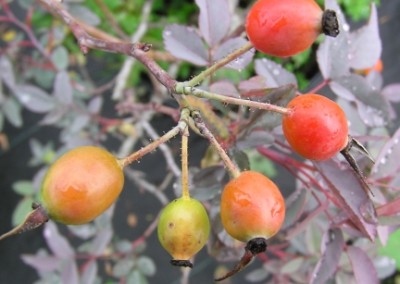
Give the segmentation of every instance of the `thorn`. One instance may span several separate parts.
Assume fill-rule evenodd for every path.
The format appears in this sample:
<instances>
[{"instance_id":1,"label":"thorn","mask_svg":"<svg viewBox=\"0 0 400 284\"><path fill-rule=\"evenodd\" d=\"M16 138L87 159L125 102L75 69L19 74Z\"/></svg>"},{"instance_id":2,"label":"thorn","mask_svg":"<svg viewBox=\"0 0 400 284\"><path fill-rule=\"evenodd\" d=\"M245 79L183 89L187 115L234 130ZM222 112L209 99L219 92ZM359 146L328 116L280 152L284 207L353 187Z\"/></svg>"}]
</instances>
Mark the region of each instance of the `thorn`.
<instances>
[{"instance_id":1,"label":"thorn","mask_svg":"<svg viewBox=\"0 0 400 284\"><path fill-rule=\"evenodd\" d=\"M360 151L365 154L371 159L369 153L361 143L349 135L349 138L348 143L344 149L340 151L340 152L349 164L353 170L360 181L363 188L367 195L369 192L373 197L374 195L371 189L366 181L366 179L353 156L351 155L350 151L353 146Z\"/></svg>"}]
</instances>

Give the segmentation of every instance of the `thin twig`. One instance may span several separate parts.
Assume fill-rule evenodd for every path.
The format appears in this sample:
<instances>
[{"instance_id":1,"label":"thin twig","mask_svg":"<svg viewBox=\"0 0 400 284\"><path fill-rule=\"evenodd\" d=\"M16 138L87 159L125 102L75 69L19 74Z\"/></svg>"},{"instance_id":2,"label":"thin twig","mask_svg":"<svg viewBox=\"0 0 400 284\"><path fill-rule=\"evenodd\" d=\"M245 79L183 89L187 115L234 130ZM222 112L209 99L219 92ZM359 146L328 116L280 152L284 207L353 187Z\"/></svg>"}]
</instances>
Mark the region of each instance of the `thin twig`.
<instances>
[{"instance_id":1,"label":"thin twig","mask_svg":"<svg viewBox=\"0 0 400 284\"><path fill-rule=\"evenodd\" d=\"M160 188L149 182L144 178L143 178L141 173L132 169L126 169L125 171L126 175L135 183L140 187L144 188L147 191L152 194L160 201L162 205L164 205L168 204L169 200L165 194L164 194Z\"/></svg>"},{"instance_id":2,"label":"thin twig","mask_svg":"<svg viewBox=\"0 0 400 284\"><path fill-rule=\"evenodd\" d=\"M124 63L116 77L116 84L112 93L112 99L118 99L122 97L123 91L127 84L128 79L132 69L136 61L131 58L127 58ZM141 20L137 30L131 37L130 40L132 42L139 42L147 30L148 26L148 22L151 11L153 4L153 0L148 0L150 1L146 1L142 9L141 16Z\"/></svg>"},{"instance_id":3,"label":"thin twig","mask_svg":"<svg viewBox=\"0 0 400 284\"><path fill-rule=\"evenodd\" d=\"M167 164L176 177L179 177L181 174L181 172L175 161L171 150L167 145L163 144L162 143L159 147L159 148L163 154ZM160 137L152 126L148 121L143 121L142 120L141 125L143 128L151 138L151 139L156 140L160 138Z\"/></svg>"},{"instance_id":4,"label":"thin twig","mask_svg":"<svg viewBox=\"0 0 400 284\"><path fill-rule=\"evenodd\" d=\"M231 176L234 178L238 177L240 174L240 170L237 165L233 162L225 151L205 124L201 116L200 112L196 111L192 111L192 116L196 126L199 130L202 135L204 135L215 148L228 170Z\"/></svg>"}]
</instances>

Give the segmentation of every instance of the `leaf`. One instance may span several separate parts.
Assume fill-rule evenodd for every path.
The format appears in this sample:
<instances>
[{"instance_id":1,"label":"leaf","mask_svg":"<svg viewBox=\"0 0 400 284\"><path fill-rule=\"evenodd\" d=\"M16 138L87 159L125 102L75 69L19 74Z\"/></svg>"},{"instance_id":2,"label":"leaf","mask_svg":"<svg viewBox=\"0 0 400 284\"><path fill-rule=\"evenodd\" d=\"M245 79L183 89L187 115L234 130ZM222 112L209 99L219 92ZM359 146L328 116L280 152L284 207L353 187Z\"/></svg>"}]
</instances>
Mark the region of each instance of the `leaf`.
<instances>
[{"instance_id":1,"label":"leaf","mask_svg":"<svg viewBox=\"0 0 400 284\"><path fill-rule=\"evenodd\" d=\"M312 274L310 283L314 284L321 283L326 283L334 274L337 269L342 251L345 244L344 241L342 231L339 229L330 229L324 234L323 238L322 249L321 247L322 254Z\"/></svg>"},{"instance_id":2,"label":"leaf","mask_svg":"<svg viewBox=\"0 0 400 284\"><path fill-rule=\"evenodd\" d=\"M361 232L372 241L375 239L377 233L376 229L377 225L377 218L374 206L371 200L363 188L361 183L354 173L347 164L344 169L340 168L338 162L333 160L328 160L321 162L314 162L315 165L332 191L339 202L338 203L347 214L350 219Z\"/></svg>"},{"instance_id":3,"label":"leaf","mask_svg":"<svg viewBox=\"0 0 400 284\"><path fill-rule=\"evenodd\" d=\"M65 237L60 234L55 223L51 221L49 221L45 226L44 231L43 233L46 240L47 244L51 250L56 256L60 258L65 259L73 258L74 254L75 254L73 249L70 245Z\"/></svg>"},{"instance_id":4,"label":"leaf","mask_svg":"<svg viewBox=\"0 0 400 284\"><path fill-rule=\"evenodd\" d=\"M139 270L146 276L154 276L156 272L156 266L154 261L150 258L146 256L142 256L137 259L137 263L136 265Z\"/></svg>"},{"instance_id":5,"label":"leaf","mask_svg":"<svg viewBox=\"0 0 400 284\"><path fill-rule=\"evenodd\" d=\"M378 91L371 86L364 77L354 74L349 74L349 75L336 78L331 81L330 84L331 89L339 96L349 100L355 100L357 104L359 113L364 122L365 123L370 126L381 126L389 120L389 109L388 104L383 96L380 95Z\"/></svg>"},{"instance_id":6,"label":"leaf","mask_svg":"<svg viewBox=\"0 0 400 284\"><path fill-rule=\"evenodd\" d=\"M138 270L136 269L129 274L126 280L126 284L148 284L147 278Z\"/></svg>"},{"instance_id":7,"label":"leaf","mask_svg":"<svg viewBox=\"0 0 400 284\"><path fill-rule=\"evenodd\" d=\"M7 119L13 126L17 127L21 127L23 124L20 104L13 98L7 98L2 107L4 114Z\"/></svg>"},{"instance_id":8,"label":"leaf","mask_svg":"<svg viewBox=\"0 0 400 284\"><path fill-rule=\"evenodd\" d=\"M101 96L97 96L90 100L90 101L87 107L87 109L90 113L94 114L98 114L101 110L103 103L103 98Z\"/></svg>"},{"instance_id":9,"label":"leaf","mask_svg":"<svg viewBox=\"0 0 400 284\"><path fill-rule=\"evenodd\" d=\"M370 18L368 24L354 32L350 33L350 52L349 50L350 67L357 69L365 69L374 65L380 58L382 50L382 45L379 34L379 25L376 6L372 2L371 13Z\"/></svg>"},{"instance_id":10,"label":"leaf","mask_svg":"<svg viewBox=\"0 0 400 284\"><path fill-rule=\"evenodd\" d=\"M12 217L12 222L13 226L17 226L23 222L28 214L28 213L32 211L32 206L33 198L29 197L28 197L20 200L17 205L13 212Z\"/></svg>"},{"instance_id":11,"label":"leaf","mask_svg":"<svg viewBox=\"0 0 400 284\"><path fill-rule=\"evenodd\" d=\"M208 65L208 58L207 51L201 39L198 35L193 28L186 27L181 25L174 24L166 27L163 33L163 37L165 48L168 51L173 55L178 58L192 63L201 66Z\"/></svg>"},{"instance_id":12,"label":"leaf","mask_svg":"<svg viewBox=\"0 0 400 284\"><path fill-rule=\"evenodd\" d=\"M105 228L98 232L96 236L91 242L89 252L94 255L101 255L105 250L108 245L109 245L113 235L113 231L109 228Z\"/></svg>"},{"instance_id":13,"label":"leaf","mask_svg":"<svg viewBox=\"0 0 400 284\"><path fill-rule=\"evenodd\" d=\"M54 84L54 95L62 105L69 105L72 103L73 99L73 90L69 77L68 73L65 71L59 71L56 76Z\"/></svg>"},{"instance_id":14,"label":"leaf","mask_svg":"<svg viewBox=\"0 0 400 284\"><path fill-rule=\"evenodd\" d=\"M269 88L278 87L290 84L297 85L297 81L294 74L286 70L279 64L273 61L265 58L255 60L255 70L258 75L263 76L266 80L266 84Z\"/></svg>"},{"instance_id":15,"label":"leaf","mask_svg":"<svg viewBox=\"0 0 400 284\"><path fill-rule=\"evenodd\" d=\"M117 260L117 261L113 268L113 276L116 277L126 277L132 270L135 264L135 261L131 258L125 258Z\"/></svg>"},{"instance_id":16,"label":"leaf","mask_svg":"<svg viewBox=\"0 0 400 284\"><path fill-rule=\"evenodd\" d=\"M192 186L191 193L193 197L202 201L212 199L223 187L226 181L226 171L224 167L218 166L213 166L202 169L193 175L191 184Z\"/></svg>"},{"instance_id":17,"label":"leaf","mask_svg":"<svg viewBox=\"0 0 400 284\"><path fill-rule=\"evenodd\" d=\"M210 92L216 93L227 96L234 97L239 97L239 94L236 88L231 81L218 81L213 83L212 83L209 88L210 88Z\"/></svg>"},{"instance_id":18,"label":"leaf","mask_svg":"<svg viewBox=\"0 0 400 284\"><path fill-rule=\"evenodd\" d=\"M250 170L250 162L248 157L246 153L245 152L233 147L229 149L229 155L237 166L238 166L241 171L246 171Z\"/></svg>"},{"instance_id":19,"label":"leaf","mask_svg":"<svg viewBox=\"0 0 400 284\"><path fill-rule=\"evenodd\" d=\"M49 256L41 253L36 254L38 255L22 255L21 257L24 263L32 267L36 270L40 272L48 272L56 270L59 266L61 262L59 258L53 256Z\"/></svg>"},{"instance_id":20,"label":"leaf","mask_svg":"<svg viewBox=\"0 0 400 284\"><path fill-rule=\"evenodd\" d=\"M214 58L214 60L218 60L223 58L227 56L229 54L238 49L247 43L247 42L244 38L240 37L235 37L237 38L233 38L229 39L219 46L215 53ZM252 49L252 50L248 51L234 60L229 63L224 67L226 67L238 70L242 70L252 61L254 54L254 50Z\"/></svg>"},{"instance_id":21,"label":"leaf","mask_svg":"<svg viewBox=\"0 0 400 284\"><path fill-rule=\"evenodd\" d=\"M72 258L63 262L63 264L61 268L60 267L61 280L62 282L60 283L79 283L79 275L77 265L75 261L76 260Z\"/></svg>"},{"instance_id":22,"label":"leaf","mask_svg":"<svg viewBox=\"0 0 400 284\"><path fill-rule=\"evenodd\" d=\"M264 280L268 277L269 273L266 269L262 268L257 268L250 272L245 275L245 279L249 282L259 282Z\"/></svg>"},{"instance_id":23,"label":"leaf","mask_svg":"<svg viewBox=\"0 0 400 284\"><path fill-rule=\"evenodd\" d=\"M317 60L319 67L324 79L328 79L335 78L349 74L349 60L348 55L349 49L348 38L348 34L342 32L335 38L326 37L323 42L319 46L317 52Z\"/></svg>"},{"instance_id":24,"label":"leaf","mask_svg":"<svg viewBox=\"0 0 400 284\"><path fill-rule=\"evenodd\" d=\"M81 279L80 283L85 284L95 284L96 282L97 273L98 269L98 266L96 261L90 261L90 263L86 264L81 274Z\"/></svg>"},{"instance_id":25,"label":"leaf","mask_svg":"<svg viewBox=\"0 0 400 284\"><path fill-rule=\"evenodd\" d=\"M381 93L382 97L383 96L390 101L393 102L397 103L400 102L400 83L392 83L394 84L390 84L384 87Z\"/></svg>"},{"instance_id":26,"label":"leaf","mask_svg":"<svg viewBox=\"0 0 400 284\"><path fill-rule=\"evenodd\" d=\"M357 283L362 284L367 283L372 284L376 284L380 283L380 282L377 276L377 272L374 265L372 261L365 252L361 249L357 247L353 246L349 246L347 249L347 253L349 257L353 270Z\"/></svg>"},{"instance_id":27,"label":"leaf","mask_svg":"<svg viewBox=\"0 0 400 284\"><path fill-rule=\"evenodd\" d=\"M228 2L227 0L195 0L196 3L200 10L199 21L199 27L202 34L208 44L211 48L218 44L224 37L228 32L231 25L231 15Z\"/></svg>"},{"instance_id":28,"label":"leaf","mask_svg":"<svg viewBox=\"0 0 400 284\"><path fill-rule=\"evenodd\" d=\"M304 210L308 195L309 191L308 191L301 188L292 193L285 201L286 209L285 219L282 228L288 228L296 222L300 217Z\"/></svg>"},{"instance_id":29,"label":"leaf","mask_svg":"<svg viewBox=\"0 0 400 284\"><path fill-rule=\"evenodd\" d=\"M265 95L264 91L263 90L267 88L266 80L264 77L260 76L254 76L247 80L244 80L240 82L238 87L240 91L242 97L246 97L250 98L253 97L261 97Z\"/></svg>"},{"instance_id":30,"label":"leaf","mask_svg":"<svg viewBox=\"0 0 400 284\"><path fill-rule=\"evenodd\" d=\"M73 5L70 5L68 9L68 10L74 17L79 19L91 26L95 26L99 25L101 21L99 17L93 12L89 9L82 5L77 4Z\"/></svg>"},{"instance_id":31,"label":"leaf","mask_svg":"<svg viewBox=\"0 0 400 284\"><path fill-rule=\"evenodd\" d=\"M87 114L85 113L81 113L83 114L79 114L75 115L70 125L69 126L69 131L73 133L76 133L80 131L84 128L89 125L91 117Z\"/></svg>"},{"instance_id":32,"label":"leaf","mask_svg":"<svg viewBox=\"0 0 400 284\"><path fill-rule=\"evenodd\" d=\"M35 190L31 181L25 180L21 180L14 183L13 183L12 187L14 191L15 192L20 195L24 196L33 195L35 191Z\"/></svg>"},{"instance_id":33,"label":"leaf","mask_svg":"<svg viewBox=\"0 0 400 284\"><path fill-rule=\"evenodd\" d=\"M43 125L50 125L55 124L61 120L64 116L65 114L69 112L69 109L62 105L57 105L57 106L45 115L40 122Z\"/></svg>"},{"instance_id":34,"label":"leaf","mask_svg":"<svg viewBox=\"0 0 400 284\"><path fill-rule=\"evenodd\" d=\"M90 224L86 224L77 226L68 226L69 231L75 236L76 236L82 239L87 239L94 236L97 232L96 228L95 227L92 223L88 223Z\"/></svg>"},{"instance_id":35,"label":"leaf","mask_svg":"<svg viewBox=\"0 0 400 284\"><path fill-rule=\"evenodd\" d=\"M244 131L241 135L248 135L252 131L259 128L267 131L271 131L277 126L281 125L282 118L281 114L258 109L251 112L248 122L246 121L242 127ZM295 85L285 85L278 88L265 89L263 90L264 96L262 97L257 97L257 101L262 101L281 106L286 106L289 101L294 97L296 90Z\"/></svg>"},{"instance_id":36,"label":"leaf","mask_svg":"<svg viewBox=\"0 0 400 284\"><path fill-rule=\"evenodd\" d=\"M260 145L267 146L271 145L274 143L275 139L274 135L269 131L263 130L265 129L258 128L245 135L244 135L239 139L236 142L236 147L240 150L254 149L255 148ZM263 165L270 169L270 167L265 164ZM260 169L264 166L260 166L259 169ZM257 162L262 162L259 160L257 160Z\"/></svg>"},{"instance_id":37,"label":"leaf","mask_svg":"<svg viewBox=\"0 0 400 284\"><path fill-rule=\"evenodd\" d=\"M64 70L68 67L69 63L68 51L67 50L64 46L57 46L53 51L51 55L51 59L53 63L57 68L59 70Z\"/></svg>"},{"instance_id":38,"label":"leaf","mask_svg":"<svg viewBox=\"0 0 400 284\"><path fill-rule=\"evenodd\" d=\"M371 170L371 177L376 180L388 177L397 175L397 174L400 169L399 159L400 155L400 127L393 135L391 139L388 141L386 143L382 148L376 159L376 161Z\"/></svg>"},{"instance_id":39,"label":"leaf","mask_svg":"<svg viewBox=\"0 0 400 284\"><path fill-rule=\"evenodd\" d=\"M12 89L14 88L16 83L15 81L15 77L13 68L12 64L9 59L5 56L0 56L0 77L6 85L8 88Z\"/></svg>"},{"instance_id":40,"label":"leaf","mask_svg":"<svg viewBox=\"0 0 400 284\"><path fill-rule=\"evenodd\" d=\"M393 259L389 257L383 256L379 256L374 257L373 261L377 271L378 277L380 279L385 279L393 275L396 271L396 261Z\"/></svg>"},{"instance_id":41,"label":"leaf","mask_svg":"<svg viewBox=\"0 0 400 284\"><path fill-rule=\"evenodd\" d=\"M24 107L33 112L42 113L50 111L55 105L55 99L50 96L43 90L35 86L31 85L20 85L15 87L14 91L16 96L21 103Z\"/></svg>"},{"instance_id":42,"label":"leaf","mask_svg":"<svg viewBox=\"0 0 400 284\"><path fill-rule=\"evenodd\" d=\"M287 262L283 265L281 269L281 273L288 274L292 274L296 272L301 268L305 261L304 258L300 257L297 257Z\"/></svg>"}]
</instances>

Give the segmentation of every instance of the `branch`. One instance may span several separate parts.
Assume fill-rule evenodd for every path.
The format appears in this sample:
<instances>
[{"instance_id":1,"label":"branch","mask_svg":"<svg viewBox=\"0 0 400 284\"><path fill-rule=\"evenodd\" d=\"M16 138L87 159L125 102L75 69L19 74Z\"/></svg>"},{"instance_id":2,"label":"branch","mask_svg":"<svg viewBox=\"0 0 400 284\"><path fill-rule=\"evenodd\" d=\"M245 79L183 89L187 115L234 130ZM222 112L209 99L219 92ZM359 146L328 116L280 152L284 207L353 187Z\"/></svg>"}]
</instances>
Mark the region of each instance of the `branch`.
<instances>
[{"instance_id":1,"label":"branch","mask_svg":"<svg viewBox=\"0 0 400 284\"><path fill-rule=\"evenodd\" d=\"M148 68L148 69L157 79L163 85L171 92L173 91L176 84L176 81L172 78L151 58L145 53L150 50L152 44L142 43L130 43L118 41L111 41L98 38L90 35L82 26L79 21L74 18L68 11L66 11L62 5L56 1L52 0L39 0L39 2L43 4L51 11L60 17L71 30L77 40L81 50L84 54L88 53L89 49L96 49L114 53L124 54L135 58Z\"/></svg>"}]
</instances>

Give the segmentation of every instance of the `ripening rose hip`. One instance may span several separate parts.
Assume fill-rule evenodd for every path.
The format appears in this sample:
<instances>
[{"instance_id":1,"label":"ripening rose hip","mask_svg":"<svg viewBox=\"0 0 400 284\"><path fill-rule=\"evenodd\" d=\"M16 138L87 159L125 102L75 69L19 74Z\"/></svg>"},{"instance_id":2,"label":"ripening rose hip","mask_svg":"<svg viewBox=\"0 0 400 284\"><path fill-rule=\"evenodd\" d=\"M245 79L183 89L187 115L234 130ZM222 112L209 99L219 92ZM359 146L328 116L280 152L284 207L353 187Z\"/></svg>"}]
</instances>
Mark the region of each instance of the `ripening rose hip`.
<instances>
[{"instance_id":1,"label":"ripening rose hip","mask_svg":"<svg viewBox=\"0 0 400 284\"><path fill-rule=\"evenodd\" d=\"M235 274L248 265L255 255L265 251L267 247L266 240L275 235L281 228L285 218L285 204L283 196L277 186L268 178L260 173L253 171L245 171L231 181L225 186L221 196L220 213L223 226L229 235L236 239L247 243L245 248L245 252L240 261L233 269L225 275L214 280L221 281Z\"/></svg>"},{"instance_id":2,"label":"ripening rose hip","mask_svg":"<svg viewBox=\"0 0 400 284\"><path fill-rule=\"evenodd\" d=\"M161 244L164 248L172 257L171 264L178 266L185 266L192 267L191 258L204 247L208 239L210 231L210 224L207 212L202 204L198 200L188 197L181 197L170 202L163 210L160 216L158 227L158 237Z\"/></svg>"},{"instance_id":3,"label":"ripening rose hip","mask_svg":"<svg viewBox=\"0 0 400 284\"><path fill-rule=\"evenodd\" d=\"M277 186L268 178L260 173L253 171L245 171L240 174L240 176L230 181L224 188L221 197L220 213L223 226L230 236L238 240L245 242L257 237L268 239L277 233L281 227L285 216L285 205L283 197Z\"/></svg>"},{"instance_id":4,"label":"ripening rose hip","mask_svg":"<svg viewBox=\"0 0 400 284\"><path fill-rule=\"evenodd\" d=\"M65 224L72 225L83 224L91 221L101 214L113 204L122 190L124 182L124 177L122 168L117 159L110 153L102 148L91 146L82 146L69 151L59 158L49 169L44 179L41 190L42 204L51 219Z\"/></svg>"},{"instance_id":5,"label":"ripening rose hip","mask_svg":"<svg viewBox=\"0 0 400 284\"><path fill-rule=\"evenodd\" d=\"M291 100L287 106L289 110L289 114L283 116L282 125L284 134L289 144L296 153L307 159L320 161L329 159L345 148L348 142L348 124L346 116L344 112L337 103L323 96L316 94L306 94L298 96Z\"/></svg>"},{"instance_id":6,"label":"ripening rose hip","mask_svg":"<svg viewBox=\"0 0 400 284\"><path fill-rule=\"evenodd\" d=\"M281 57L286 57L294 55L303 51L310 47L317 38L322 32L331 36L336 36L339 32L338 25L335 12L328 10L324 12L314 0L258 0L249 11L246 22L246 31L250 41L256 49L266 54Z\"/></svg>"}]
</instances>

